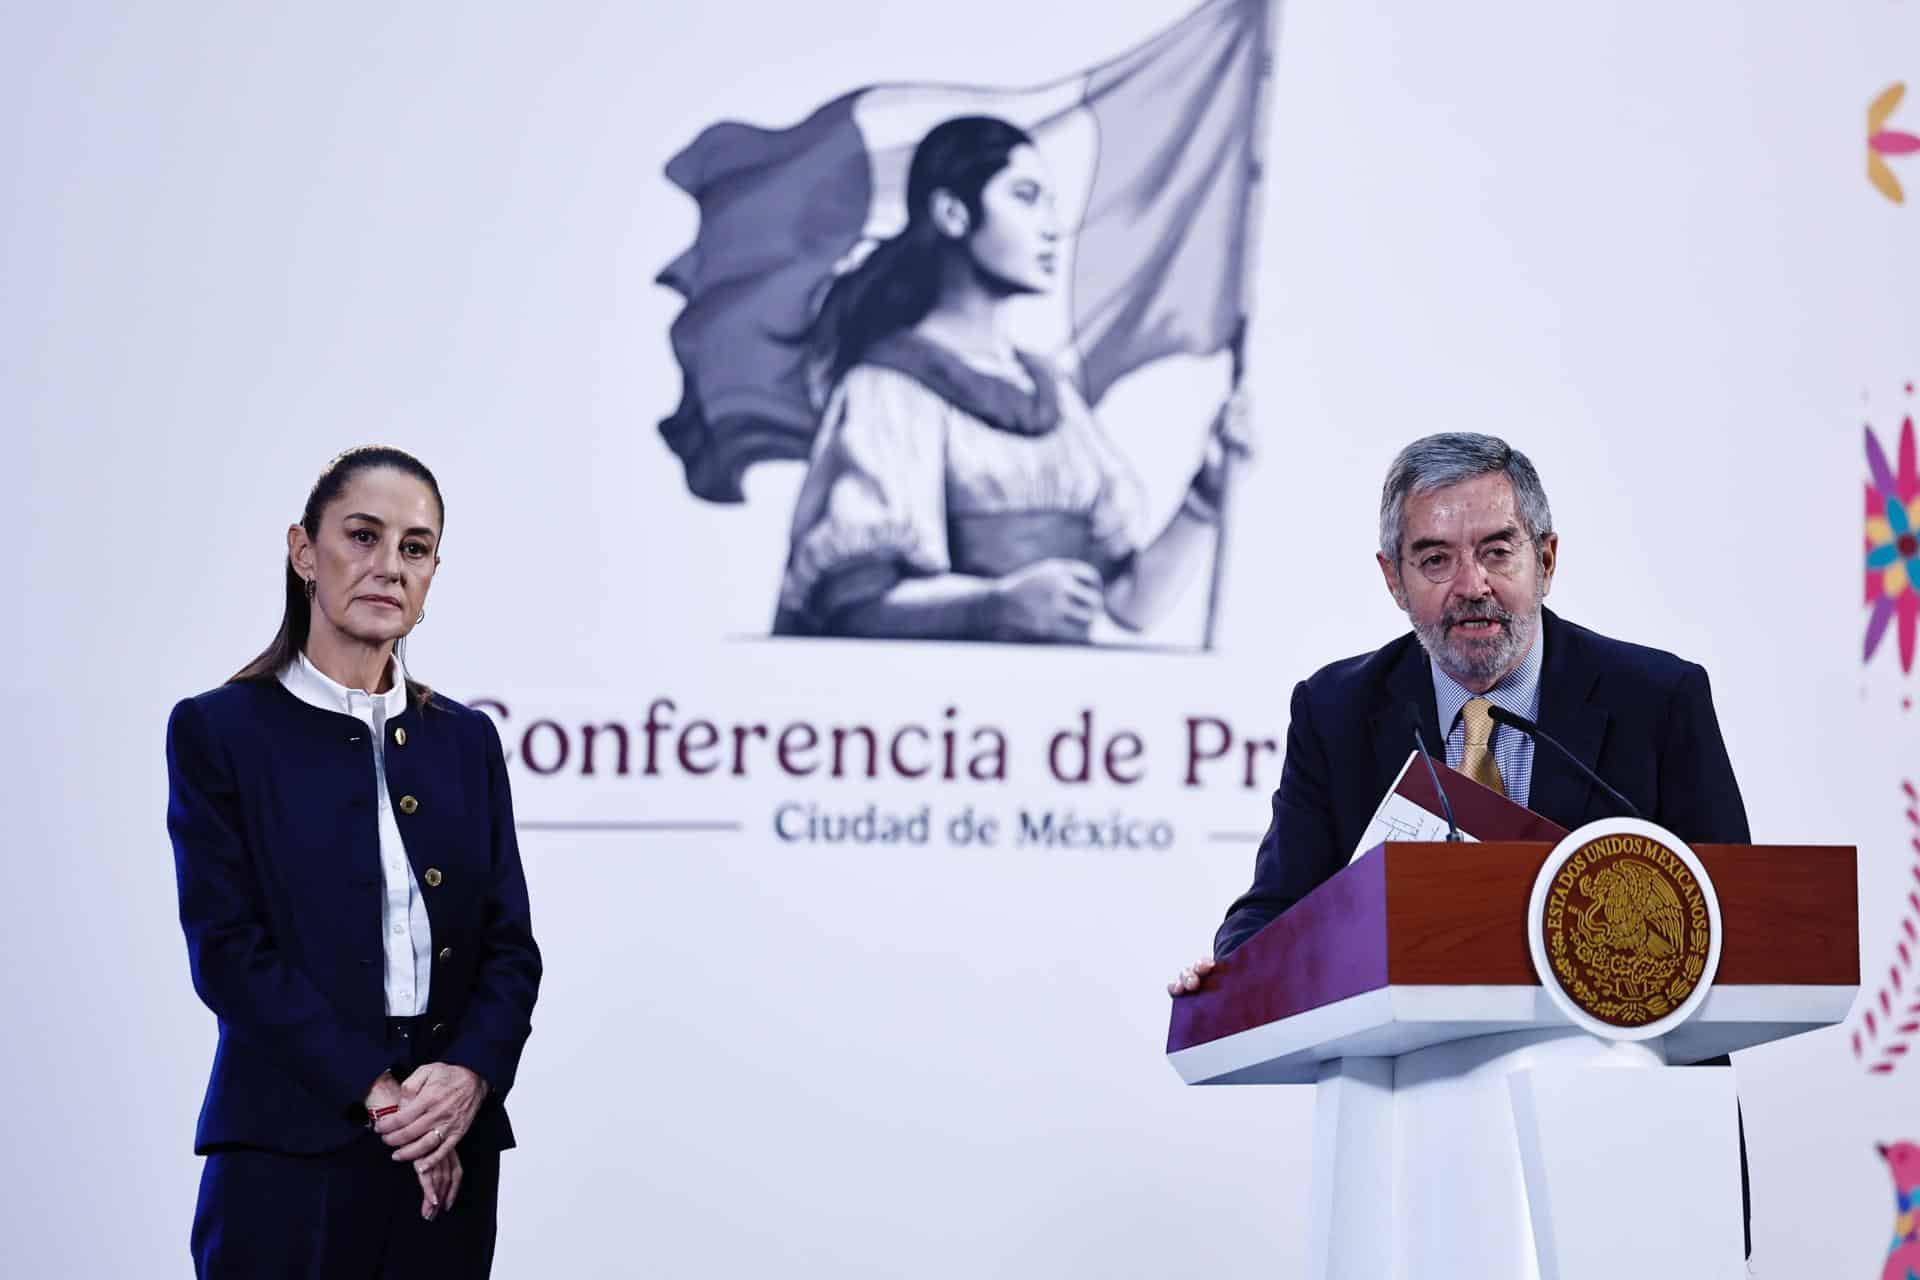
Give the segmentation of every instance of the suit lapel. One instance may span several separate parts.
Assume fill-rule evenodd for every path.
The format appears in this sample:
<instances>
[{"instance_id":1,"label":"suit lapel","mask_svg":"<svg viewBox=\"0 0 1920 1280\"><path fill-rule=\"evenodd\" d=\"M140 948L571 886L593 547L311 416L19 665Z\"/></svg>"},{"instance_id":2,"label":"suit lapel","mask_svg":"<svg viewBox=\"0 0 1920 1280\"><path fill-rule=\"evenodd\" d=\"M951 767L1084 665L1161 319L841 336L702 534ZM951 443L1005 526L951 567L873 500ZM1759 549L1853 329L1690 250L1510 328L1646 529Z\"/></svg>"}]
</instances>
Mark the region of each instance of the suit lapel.
<instances>
[{"instance_id":1,"label":"suit lapel","mask_svg":"<svg viewBox=\"0 0 1920 1280\"><path fill-rule=\"evenodd\" d=\"M1437 721L1436 701L1428 659L1423 649L1409 636L1398 661L1394 664L1375 701L1370 727L1376 764L1376 785L1370 790L1376 801L1383 794L1415 747L1412 731L1404 708L1410 703L1419 709L1421 731L1428 749L1443 763L1446 749Z\"/></svg>"},{"instance_id":2,"label":"suit lapel","mask_svg":"<svg viewBox=\"0 0 1920 1280\"><path fill-rule=\"evenodd\" d=\"M1552 612L1543 611L1546 650L1541 679L1538 724L1590 768L1596 766L1609 718L1606 709L1592 700L1598 677L1584 655L1578 631L1561 622ZM1536 743L1528 808L1570 829L1585 822L1590 809L1592 785L1550 747Z\"/></svg>"}]
</instances>

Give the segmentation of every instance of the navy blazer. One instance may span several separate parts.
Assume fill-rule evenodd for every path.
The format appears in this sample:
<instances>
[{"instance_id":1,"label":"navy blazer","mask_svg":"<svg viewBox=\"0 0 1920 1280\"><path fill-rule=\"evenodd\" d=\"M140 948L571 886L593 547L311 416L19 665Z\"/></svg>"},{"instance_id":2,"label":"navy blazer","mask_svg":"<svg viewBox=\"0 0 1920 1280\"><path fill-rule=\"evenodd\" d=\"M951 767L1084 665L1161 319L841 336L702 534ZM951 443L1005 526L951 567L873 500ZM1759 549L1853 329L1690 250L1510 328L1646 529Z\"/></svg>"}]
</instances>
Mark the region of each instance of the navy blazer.
<instances>
[{"instance_id":1,"label":"navy blazer","mask_svg":"<svg viewBox=\"0 0 1920 1280\"><path fill-rule=\"evenodd\" d=\"M229 684L177 704L168 724L169 808L181 917L196 991L218 1019L219 1040L195 1138L198 1152L234 1145L310 1154L342 1148L364 1134L363 1097L388 1066L378 826L370 729L352 715L316 708L271 679ZM386 722L385 771L396 821L428 912L434 956L428 1005L429 1033L417 1056L474 1069L491 1087L464 1142L494 1150L514 1145L504 1106L527 1037L541 971L516 837L505 763L496 728L487 716L436 695Z\"/></svg>"},{"instance_id":2,"label":"navy blazer","mask_svg":"<svg viewBox=\"0 0 1920 1280\"><path fill-rule=\"evenodd\" d=\"M1215 938L1215 955L1224 957L1342 867L1414 745L1406 704L1419 707L1426 743L1442 743L1429 658L1411 632L1372 653L1329 665L1295 687L1281 781L1272 799L1272 821L1258 851L1252 886L1231 907ZM1611 639L1542 611L1545 645L1537 723L1636 805L1644 816L1690 842L1747 843L1750 838L1745 810L1716 717L1705 669L1663 651ZM1568 829L1602 817L1619 816L1618 806L1545 745L1535 751L1528 807Z\"/></svg>"}]
</instances>

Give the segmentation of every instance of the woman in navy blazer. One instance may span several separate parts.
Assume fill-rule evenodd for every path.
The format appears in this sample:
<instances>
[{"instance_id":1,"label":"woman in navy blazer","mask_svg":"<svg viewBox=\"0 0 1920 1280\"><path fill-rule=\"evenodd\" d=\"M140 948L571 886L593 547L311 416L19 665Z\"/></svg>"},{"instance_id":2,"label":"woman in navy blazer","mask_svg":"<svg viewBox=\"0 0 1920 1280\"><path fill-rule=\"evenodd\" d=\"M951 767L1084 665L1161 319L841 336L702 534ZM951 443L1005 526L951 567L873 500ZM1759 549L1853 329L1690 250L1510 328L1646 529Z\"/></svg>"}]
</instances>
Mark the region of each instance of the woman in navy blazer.
<instances>
[{"instance_id":1,"label":"woman in navy blazer","mask_svg":"<svg viewBox=\"0 0 1920 1280\"><path fill-rule=\"evenodd\" d=\"M500 1152L515 1142L502 1101L514 1081L540 977L501 744L490 719L405 678L398 643L423 619L445 514L437 483L426 467L400 450L367 447L340 455L320 477L288 539L285 619L271 646L225 685L177 704L168 725L169 812L181 914L195 989L218 1019L219 1040L196 1134L196 1151L206 1156L191 1240L199 1276L485 1276L491 1268Z\"/></svg>"}]
</instances>

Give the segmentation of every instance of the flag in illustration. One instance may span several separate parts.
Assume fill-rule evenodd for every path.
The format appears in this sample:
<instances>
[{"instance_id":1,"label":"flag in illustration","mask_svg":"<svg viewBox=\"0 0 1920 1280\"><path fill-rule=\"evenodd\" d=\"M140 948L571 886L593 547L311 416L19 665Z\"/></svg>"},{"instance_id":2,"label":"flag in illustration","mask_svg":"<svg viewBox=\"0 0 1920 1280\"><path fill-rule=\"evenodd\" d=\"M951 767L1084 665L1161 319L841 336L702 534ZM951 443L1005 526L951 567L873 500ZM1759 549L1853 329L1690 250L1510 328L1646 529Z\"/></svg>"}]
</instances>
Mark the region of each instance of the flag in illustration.
<instances>
[{"instance_id":1,"label":"flag in illustration","mask_svg":"<svg viewBox=\"0 0 1920 1280\"><path fill-rule=\"evenodd\" d=\"M807 458L817 423L801 342L826 283L907 222L903 188L914 147L934 125L960 115L996 115L1030 132L1053 174L1068 235L1063 290L1021 301L1017 338L1070 370L1090 403L1130 371L1166 355L1215 353L1230 346L1244 314L1251 186L1257 181L1256 127L1272 0L1209 0L1178 23L1130 52L1053 84L1025 91L927 85L875 86L836 98L790 129L769 130L732 122L712 125L667 164L667 176L696 200L701 218L695 243L658 277L686 298L670 337L683 373L682 403L659 429L684 464L691 492L711 501L740 502L742 473L757 460Z\"/></svg>"}]
</instances>

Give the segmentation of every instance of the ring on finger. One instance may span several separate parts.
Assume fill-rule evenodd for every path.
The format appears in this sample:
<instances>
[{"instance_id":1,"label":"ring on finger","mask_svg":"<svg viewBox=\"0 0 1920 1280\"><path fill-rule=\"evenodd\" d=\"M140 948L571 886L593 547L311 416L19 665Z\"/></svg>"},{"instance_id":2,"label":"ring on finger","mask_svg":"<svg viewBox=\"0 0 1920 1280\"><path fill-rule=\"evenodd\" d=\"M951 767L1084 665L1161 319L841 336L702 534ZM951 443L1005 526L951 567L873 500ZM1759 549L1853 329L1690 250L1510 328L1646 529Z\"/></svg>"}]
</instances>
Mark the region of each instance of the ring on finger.
<instances>
[{"instance_id":1,"label":"ring on finger","mask_svg":"<svg viewBox=\"0 0 1920 1280\"><path fill-rule=\"evenodd\" d=\"M446 1138L445 1129L439 1126L435 1126L430 1129L430 1133L434 1136L436 1142L436 1146L445 1144Z\"/></svg>"}]
</instances>

